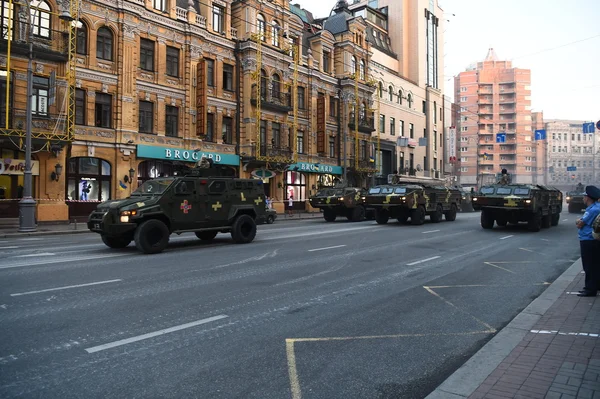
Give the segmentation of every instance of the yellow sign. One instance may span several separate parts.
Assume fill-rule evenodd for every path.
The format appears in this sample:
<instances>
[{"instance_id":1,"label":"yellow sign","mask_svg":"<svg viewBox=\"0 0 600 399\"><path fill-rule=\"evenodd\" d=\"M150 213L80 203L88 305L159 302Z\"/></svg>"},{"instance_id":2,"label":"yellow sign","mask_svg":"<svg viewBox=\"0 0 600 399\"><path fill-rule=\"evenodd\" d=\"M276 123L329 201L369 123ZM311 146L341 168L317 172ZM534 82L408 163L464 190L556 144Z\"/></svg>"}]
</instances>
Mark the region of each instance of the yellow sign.
<instances>
[{"instance_id":1,"label":"yellow sign","mask_svg":"<svg viewBox=\"0 0 600 399\"><path fill-rule=\"evenodd\" d=\"M386 204L389 204L392 196L394 194L390 194L386 196L386 200L382 203Z\"/></svg>"},{"instance_id":2,"label":"yellow sign","mask_svg":"<svg viewBox=\"0 0 600 399\"><path fill-rule=\"evenodd\" d=\"M331 198L332 197L327 197L326 202L326 204L330 204Z\"/></svg>"},{"instance_id":3,"label":"yellow sign","mask_svg":"<svg viewBox=\"0 0 600 399\"><path fill-rule=\"evenodd\" d=\"M239 193L241 194L241 201L246 201L246 199L243 192Z\"/></svg>"},{"instance_id":4,"label":"yellow sign","mask_svg":"<svg viewBox=\"0 0 600 399\"><path fill-rule=\"evenodd\" d=\"M221 205L219 201L213 205L212 206L213 210L216 211L221 208L222 208L222 203Z\"/></svg>"},{"instance_id":5,"label":"yellow sign","mask_svg":"<svg viewBox=\"0 0 600 399\"><path fill-rule=\"evenodd\" d=\"M262 202L262 198L260 197L258 198L254 201L257 206Z\"/></svg>"}]
</instances>

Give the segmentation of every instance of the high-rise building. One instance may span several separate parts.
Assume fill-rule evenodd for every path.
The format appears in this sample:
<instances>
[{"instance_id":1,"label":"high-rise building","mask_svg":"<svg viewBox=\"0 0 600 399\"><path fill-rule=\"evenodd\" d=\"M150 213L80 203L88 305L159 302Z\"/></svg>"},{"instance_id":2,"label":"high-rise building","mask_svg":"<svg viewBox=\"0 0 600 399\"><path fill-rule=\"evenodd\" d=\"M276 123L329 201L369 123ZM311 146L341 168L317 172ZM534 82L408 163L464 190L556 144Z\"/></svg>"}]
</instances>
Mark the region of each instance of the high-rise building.
<instances>
[{"instance_id":1,"label":"high-rise building","mask_svg":"<svg viewBox=\"0 0 600 399\"><path fill-rule=\"evenodd\" d=\"M536 183L538 157L537 146L532 127L531 96L531 70L512 67L512 62L499 60L493 48L489 50L485 60L459 74L455 79L455 100L459 107L459 117L456 123L459 133L459 163L460 183L466 186L479 186L488 182L504 168L512 175L512 181L519 183Z\"/></svg>"}]
</instances>

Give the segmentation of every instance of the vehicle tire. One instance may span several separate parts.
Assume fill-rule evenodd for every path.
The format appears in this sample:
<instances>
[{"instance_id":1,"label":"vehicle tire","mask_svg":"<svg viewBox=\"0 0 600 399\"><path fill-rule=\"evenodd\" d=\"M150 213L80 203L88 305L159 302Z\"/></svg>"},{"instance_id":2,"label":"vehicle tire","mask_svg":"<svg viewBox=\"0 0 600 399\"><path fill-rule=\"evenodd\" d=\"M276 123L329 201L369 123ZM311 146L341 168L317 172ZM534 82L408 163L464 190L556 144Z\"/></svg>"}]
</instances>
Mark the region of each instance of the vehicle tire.
<instances>
[{"instance_id":1,"label":"vehicle tire","mask_svg":"<svg viewBox=\"0 0 600 399\"><path fill-rule=\"evenodd\" d=\"M556 213L552 215L551 220L551 226L558 226L560 219L560 213Z\"/></svg>"},{"instance_id":2,"label":"vehicle tire","mask_svg":"<svg viewBox=\"0 0 600 399\"><path fill-rule=\"evenodd\" d=\"M389 220L389 213L387 210L377 209L375 215L375 219L377 223L383 225L383 224L387 224Z\"/></svg>"},{"instance_id":3,"label":"vehicle tire","mask_svg":"<svg viewBox=\"0 0 600 399\"><path fill-rule=\"evenodd\" d=\"M168 227L162 221L155 219L150 219L138 226L135 232L134 238L137 249L146 254L153 254L162 252L168 245L170 233Z\"/></svg>"},{"instance_id":4,"label":"vehicle tire","mask_svg":"<svg viewBox=\"0 0 600 399\"><path fill-rule=\"evenodd\" d=\"M414 225L420 225L424 224L426 215L426 212L423 206L418 206L417 208L412 210L411 213L411 224Z\"/></svg>"},{"instance_id":5,"label":"vehicle tire","mask_svg":"<svg viewBox=\"0 0 600 399\"><path fill-rule=\"evenodd\" d=\"M256 235L256 224L253 218L248 215L242 214L237 217L234 222L232 226L231 234L232 238L235 242L239 244L243 244L252 242Z\"/></svg>"},{"instance_id":6,"label":"vehicle tire","mask_svg":"<svg viewBox=\"0 0 600 399\"><path fill-rule=\"evenodd\" d=\"M409 216L410 215L404 214L403 214L397 218L398 222L401 224L406 224L408 220Z\"/></svg>"},{"instance_id":7,"label":"vehicle tire","mask_svg":"<svg viewBox=\"0 0 600 399\"><path fill-rule=\"evenodd\" d=\"M274 223L274 219L273 215L269 215L266 220L267 225L268 224L272 224Z\"/></svg>"},{"instance_id":8,"label":"vehicle tire","mask_svg":"<svg viewBox=\"0 0 600 399\"><path fill-rule=\"evenodd\" d=\"M430 217L431 222L436 223L438 223L442 221L443 215L443 209L441 205L439 204L438 204L434 213L431 214Z\"/></svg>"},{"instance_id":9,"label":"vehicle tire","mask_svg":"<svg viewBox=\"0 0 600 399\"><path fill-rule=\"evenodd\" d=\"M131 243L132 239L130 236L121 236L117 237L111 236L107 236L103 234L101 237L104 244L109 247L115 249L121 249L126 247Z\"/></svg>"},{"instance_id":10,"label":"vehicle tire","mask_svg":"<svg viewBox=\"0 0 600 399\"><path fill-rule=\"evenodd\" d=\"M334 210L327 208L326 207L323 211L323 215L325 220L328 222L333 222L335 221L337 216Z\"/></svg>"},{"instance_id":11,"label":"vehicle tire","mask_svg":"<svg viewBox=\"0 0 600 399\"><path fill-rule=\"evenodd\" d=\"M492 229L494 225L494 216L492 212L485 209L481 211L481 224L482 228L487 229Z\"/></svg>"},{"instance_id":12,"label":"vehicle tire","mask_svg":"<svg viewBox=\"0 0 600 399\"><path fill-rule=\"evenodd\" d=\"M508 222L508 219L504 217L497 217L495 222L498 226L503 227L507 226Z\"/></svg>"},{"instance_id":13,"label":"vehicle tire","mask_svg":"<svg viewBox=\"0 0 600 399\"><path fill-rule=\"evenodd\" d=\"M553 216L549 213L550 214L544 215L542 216L541 227L543 228L547 228L551 227L551 216Z\"/></svg>"},{"instance_id":14,"label":"vehicle tire","mask_svg":"<svg viewBox=\"0 0 600 399\"><path fill-rule=\"evenodd\" d=\"M349 219L353 222L356 222L363 221L365 217L365 208L362 206L356 206L351 212L351 219Z\"/></svg>"},{"instance_id":15,"label":"vehicle tire","mask_svg":"<svg viewBox=\"0 0 600 399\"><path fill-rule=\"evenodd\" d=\"M534 213L530 215L528 222L528 230L534 232L538 232L541 230L542 222L542 214L539 210Z\"/></svg>"},{"instance_id":16,"label":"vehicle tire","mask_svg":"<svg viewBox=\"0 0 600 399\"><path fill-rule=\"evenodd\" d=\"M218 232L219 231L202 231L198 232L195 232L196 237L204 241L210 241L214 239L217 236Z\"/></svg>"},{"instance_id":17,"label":"vehicle tire","mask_svg":"<svg viewBox=\"0 0 600 399\"><path fill-rule=\"evenodd\" d=\"M444 216L446 221L455 221L457 216L457 212L458 210L456 204L451 204L450 210L446 212L445 212Z\"/></svg>"}]
</instances>

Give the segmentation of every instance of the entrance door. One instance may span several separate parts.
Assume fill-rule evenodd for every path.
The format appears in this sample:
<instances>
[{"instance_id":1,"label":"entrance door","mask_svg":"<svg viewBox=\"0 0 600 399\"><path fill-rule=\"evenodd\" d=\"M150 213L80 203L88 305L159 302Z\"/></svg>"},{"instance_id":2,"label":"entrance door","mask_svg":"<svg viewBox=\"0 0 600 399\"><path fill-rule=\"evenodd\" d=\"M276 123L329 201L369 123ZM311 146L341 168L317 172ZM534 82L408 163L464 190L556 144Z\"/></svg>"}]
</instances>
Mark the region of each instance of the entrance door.
<instances>
[{"instance_id":1,"label":"entrance door","mask_svg":"<svg viewBox=\"0 0 600 399\"><path fill-rule=\"evenodd\" d=\"M182 180L173 188L174 194L171 200L171 216L172 222L178 230L191 230L196 228L200 222L199 218L201 213L198 202L195 181L190 179L191 180Z\"/></svg>"}]
</instances>

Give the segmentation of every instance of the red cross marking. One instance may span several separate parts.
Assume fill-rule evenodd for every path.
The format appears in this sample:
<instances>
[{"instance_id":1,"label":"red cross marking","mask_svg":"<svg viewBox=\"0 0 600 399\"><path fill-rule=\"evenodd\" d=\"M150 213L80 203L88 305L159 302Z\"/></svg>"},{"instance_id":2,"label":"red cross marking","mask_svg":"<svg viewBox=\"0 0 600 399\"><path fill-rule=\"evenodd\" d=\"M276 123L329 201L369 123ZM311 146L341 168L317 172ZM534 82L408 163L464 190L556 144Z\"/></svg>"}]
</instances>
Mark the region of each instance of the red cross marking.
<instances>
[{"instance_id":1,"label":"red cross marking","mask_svg":"<svg viewBox=\"0 0 600 399\"><path fill-rule=\"evenodd\" d=\"M188 204L188 200L184 200L181 204L180 208L183 212L183 213L187 214L188 213L191 208L192 210L192 205L190 204Z\"/></svg>"}]
</instances>

